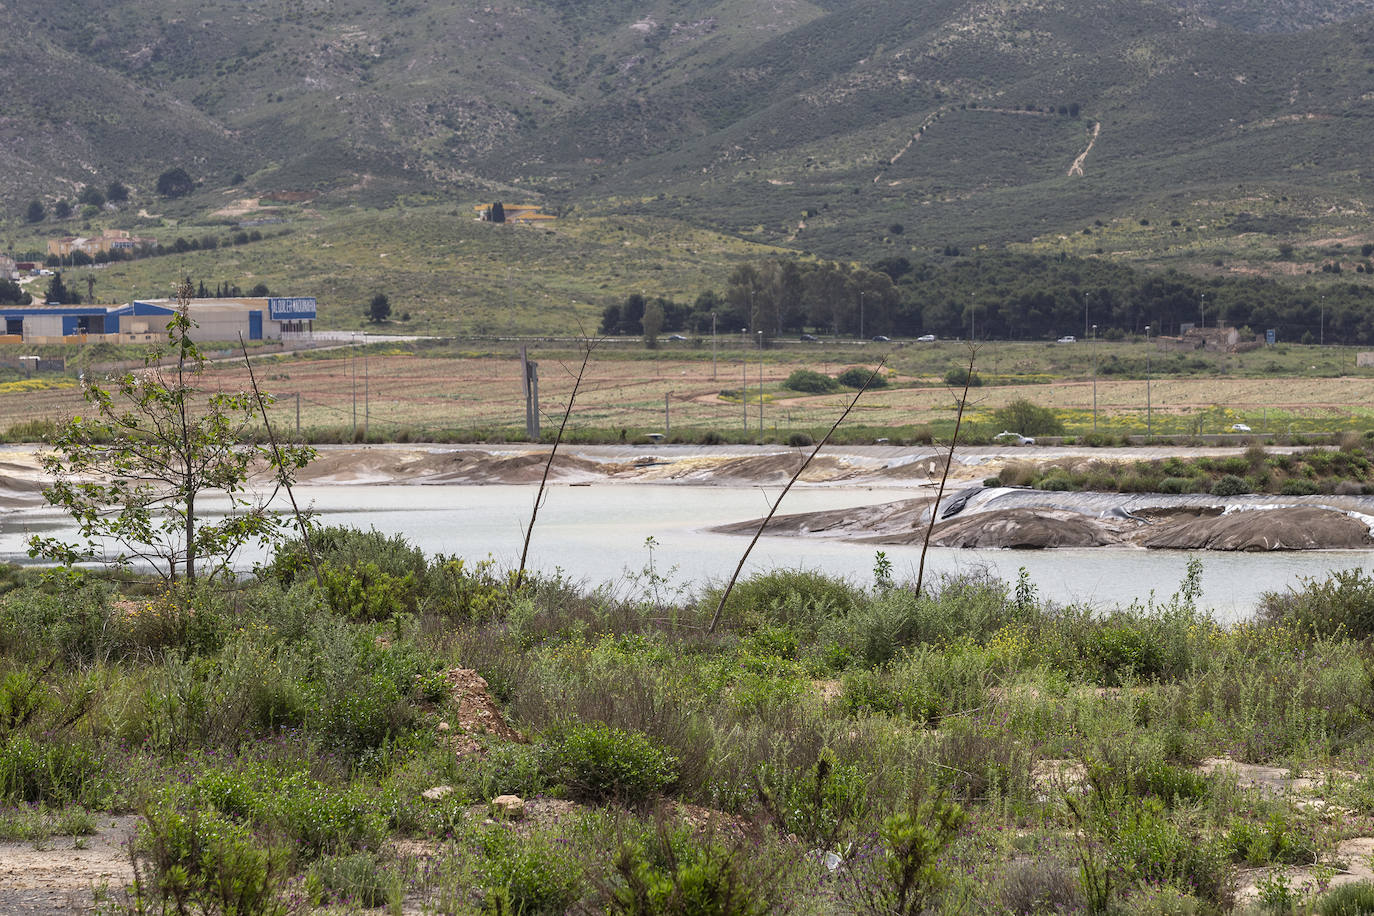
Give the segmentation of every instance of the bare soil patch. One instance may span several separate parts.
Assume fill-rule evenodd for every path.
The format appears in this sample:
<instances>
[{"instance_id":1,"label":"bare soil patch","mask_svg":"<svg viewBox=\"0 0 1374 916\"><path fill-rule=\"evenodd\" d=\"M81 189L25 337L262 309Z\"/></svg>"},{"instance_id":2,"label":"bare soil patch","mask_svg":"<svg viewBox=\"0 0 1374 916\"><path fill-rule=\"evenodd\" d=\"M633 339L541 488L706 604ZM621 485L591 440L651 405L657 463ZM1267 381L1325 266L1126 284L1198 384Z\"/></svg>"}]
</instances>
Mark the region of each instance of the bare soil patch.
<instances>
[{"instance_id":1,"label":"bare soil patch","mask_svg":"<svg viewBox=\"0 0 1374 916\"><path fill-rule=\"evenodd\" d=\"M7 914L29 914L41 916L89 911L94 903L94 888L105 888L118 893L134 881L128 846L140 818L132 815L98 817L99 832L89 838L53 837L41 842L0 842L0 912Z\"/></svg>"}]
</instances>

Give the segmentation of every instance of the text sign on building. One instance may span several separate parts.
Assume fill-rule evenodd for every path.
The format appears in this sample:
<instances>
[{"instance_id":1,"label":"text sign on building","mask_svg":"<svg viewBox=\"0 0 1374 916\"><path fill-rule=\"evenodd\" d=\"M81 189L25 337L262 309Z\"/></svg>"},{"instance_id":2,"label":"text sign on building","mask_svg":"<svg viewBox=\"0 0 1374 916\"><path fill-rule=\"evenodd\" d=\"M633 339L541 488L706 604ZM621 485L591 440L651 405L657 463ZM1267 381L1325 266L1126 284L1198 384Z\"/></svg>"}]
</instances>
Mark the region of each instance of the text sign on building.
<instances>
[{"instance_id":1,"label":"text sign on building","mask_svg":"<svg viewBox=\"0 0 1374 916\"><path fill-rule=\"evenodd\" d=\"M270 319L278 320L314 319L316 315L316 297L278 298L274 297L268 299Z\"/></svg>"}]
</instances>

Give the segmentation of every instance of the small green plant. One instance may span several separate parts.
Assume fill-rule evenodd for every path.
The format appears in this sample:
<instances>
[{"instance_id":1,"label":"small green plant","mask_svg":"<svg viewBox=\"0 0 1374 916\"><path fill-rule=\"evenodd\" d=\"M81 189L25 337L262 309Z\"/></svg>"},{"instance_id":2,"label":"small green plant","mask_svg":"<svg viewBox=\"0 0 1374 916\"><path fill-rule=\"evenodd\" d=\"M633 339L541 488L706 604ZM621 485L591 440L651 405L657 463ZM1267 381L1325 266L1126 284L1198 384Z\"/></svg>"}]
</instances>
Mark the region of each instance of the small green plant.
<instances>
[{"instance_id":1,"label":"small green plant","mask_svg":"<svg viewBox=\"0 0 1374 916\"><path fill-rule=\"evenodd\" d=\"M609 726L603 723L569 725L549 741L544 750L544 768L553 781L564 784L573 796L595 802L615 801L629 805L639 805L647 802L672 786L677 780L678 760L643 733Z\"/></svg>"},{"instance_id":2,"label":"small green plant","mask_svg":"<svg viewBox=\"0 0 1374 916\"><path fill-rule=\"evenodd\" d=\"M869 867L853 869L841 885L841 896L862 912L917 916L930 910L950 881L950 872L941 865L941 858L967 819L960 805L938 796L919 799L905 810L885 818L878 832L876 855L872 856Z\"/></svg>"},{"instance_id":3,"label":"small green plant","mask_svg":"<svg viewBox=\"0 0 1374 916\"><path fill-rule=\"evenodd\" d=\"M876 587L883 591L893 588L895 584L893 577L893 564L884 551L876 551L874 560L873 573Z\"/></svg>"}]
</instances>

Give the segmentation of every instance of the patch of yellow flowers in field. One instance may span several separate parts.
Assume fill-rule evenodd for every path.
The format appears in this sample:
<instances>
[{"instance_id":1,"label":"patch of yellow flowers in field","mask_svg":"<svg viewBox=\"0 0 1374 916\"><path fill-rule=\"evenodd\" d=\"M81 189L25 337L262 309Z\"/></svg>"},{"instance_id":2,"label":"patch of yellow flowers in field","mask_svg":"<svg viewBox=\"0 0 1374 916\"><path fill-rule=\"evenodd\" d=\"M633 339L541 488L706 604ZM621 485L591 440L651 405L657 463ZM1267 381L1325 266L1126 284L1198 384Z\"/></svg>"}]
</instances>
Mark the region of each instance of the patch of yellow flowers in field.
<instances>
[{"instance_id":1,"label":"patch of yellow flowers in field","mask_svg":"<svg viewBox=\"0 0 1374 916\"><path fill-rule=\"evenodd\" d=\"M0 383L0 394L38 392L36 391L69 389L76 387L76 381L66 378L29 378L8 382Z\"/></svg>"}]
</instances>

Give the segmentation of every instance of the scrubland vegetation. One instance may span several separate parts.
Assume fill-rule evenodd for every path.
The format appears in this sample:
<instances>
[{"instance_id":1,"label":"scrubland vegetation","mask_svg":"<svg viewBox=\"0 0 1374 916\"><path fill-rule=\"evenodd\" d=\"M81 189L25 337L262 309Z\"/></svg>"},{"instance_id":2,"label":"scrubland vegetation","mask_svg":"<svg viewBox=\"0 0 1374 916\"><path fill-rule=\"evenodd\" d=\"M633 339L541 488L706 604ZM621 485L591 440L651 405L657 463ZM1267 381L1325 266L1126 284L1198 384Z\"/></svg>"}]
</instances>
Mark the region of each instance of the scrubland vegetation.
<instances>
[{"instance_id":1,"label":"scrubland vegetation","mask_svg":"<svg viewBox=\"0 0 1374 916\"><path fill-rule=\"evenodd\" d=\"M1317 448L1291 454L1271 454L1259 445L1250 446L1243 454L1220 457L1181 457L1134 461L1050 462L1039 464L1017 461L1003 468L996 478L988 478L989 485L1031 486L1037 489L1156 493L1208 493L1218 496L1234 496L1252 493L1269 493L1293 496L1321 494L1366 495L1374 492L1374 479L1367 450L1368 438L1346 433L1338 448Z\"/></svg>"},{"instance_id":2,"label":"scrubland vegetation","mask_svg":"<svg viewBox=\"0 0 1374 916\"><path fill-rule=\"evenodd\" d=\"M717 632L706 632L719 592L654 568L595 590L546 576L520 586L489 564L423 554L396 537L329 527L316 532L317 573L300 541L284 544L254 578L189 586L69 570L0 570L0 833L11 838L91 830L91 812L137 812L137 887L102 891L106 912L306 912L312 907L446 913L1032 913L1336 912L1374 894L1367 884L1327 892L1339 840L1374 832L1374 785L1365 779L1374 713L1374 580L1358 570L1266 599L1255 621L1222 627L1196 606L1198 566L1171 598L1102 613L1041 602L1033 584L958 578L917 596L878 554L872 587L796 569L759 575L736 586ZM1310 796L1242 787L1214 758L1287 767L1317 777ZM525 800L523 818L496 814L493 798L514 794ZM1260 875L1259 892L1237 903L1238 879ZM1275 866L1319 866L1289 880ZM489 694L491 715L472 714Z\"/></svg>"}]
</instances>

